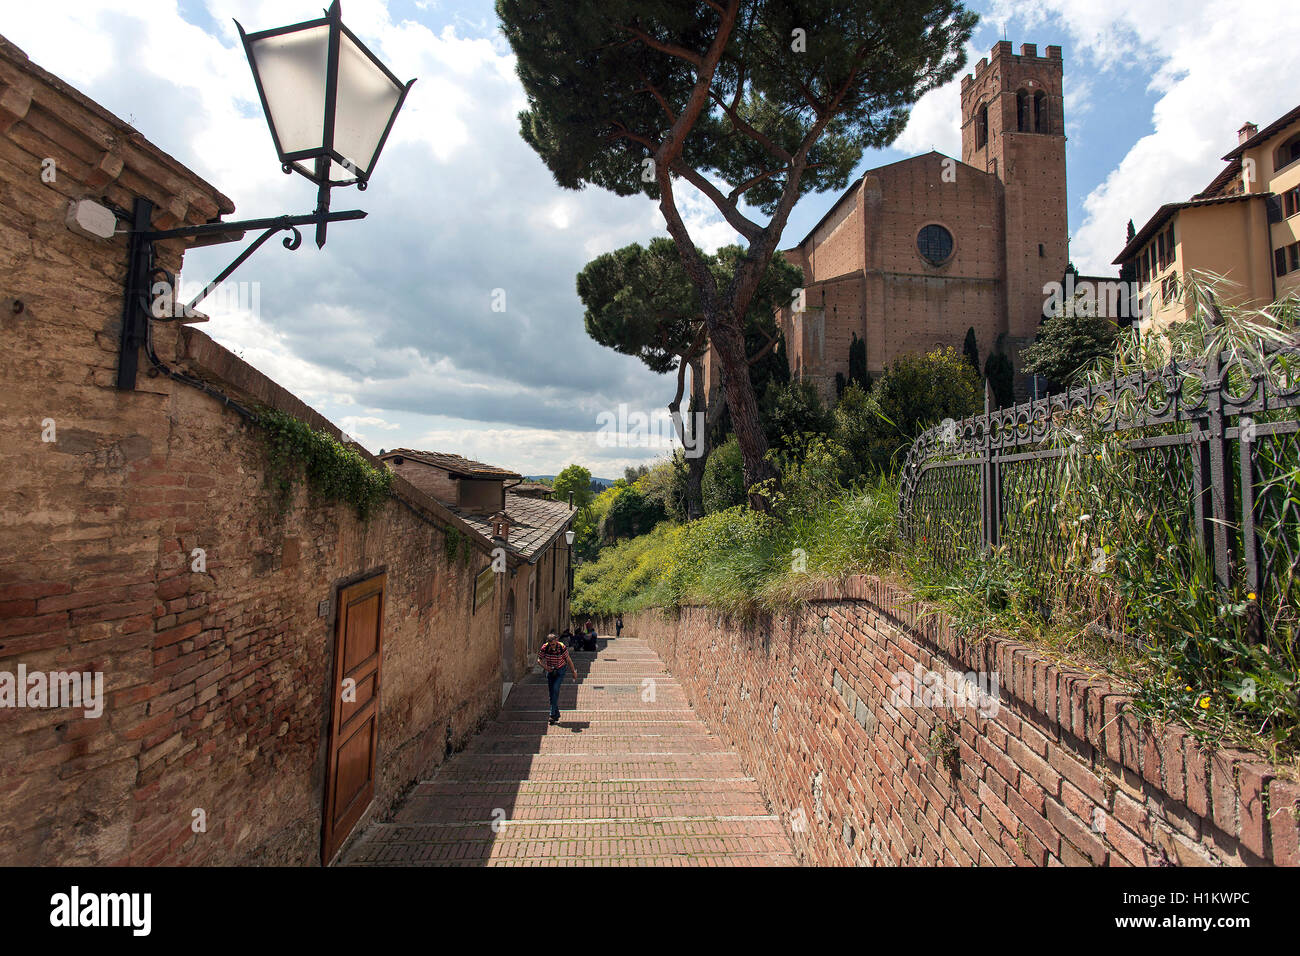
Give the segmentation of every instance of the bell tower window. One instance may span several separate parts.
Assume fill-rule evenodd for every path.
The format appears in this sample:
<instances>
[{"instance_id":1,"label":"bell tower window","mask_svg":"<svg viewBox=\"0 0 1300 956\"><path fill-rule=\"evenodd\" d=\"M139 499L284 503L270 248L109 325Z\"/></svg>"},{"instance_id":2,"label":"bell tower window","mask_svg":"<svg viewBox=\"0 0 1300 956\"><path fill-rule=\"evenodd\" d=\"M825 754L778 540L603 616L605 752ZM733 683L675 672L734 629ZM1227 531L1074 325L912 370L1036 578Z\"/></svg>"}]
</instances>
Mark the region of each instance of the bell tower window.
<instances>
[{"instance_id":1,"label":"bell tower window","mask_svg":"<svg viewBox=\"0 0 1300 956\"><path fill-rule=\"evenodd\" d=\"M1047 94L1040 89L1033 96L1034 123L1036 132L1043 134L1051 133L1047 104Z\"/></svg>"},{"instance_id":2,"label":"bell tower window","mask_svg":"<svg viewBox=\"0 0 1300 956\"><path fill-rule=\"evenodd\" d=\"M1019 90L1016 94L1017 124L1018 131L1023 132L1032 132L1029 96L1025 90Z\"/></svg>"}]
</instances>

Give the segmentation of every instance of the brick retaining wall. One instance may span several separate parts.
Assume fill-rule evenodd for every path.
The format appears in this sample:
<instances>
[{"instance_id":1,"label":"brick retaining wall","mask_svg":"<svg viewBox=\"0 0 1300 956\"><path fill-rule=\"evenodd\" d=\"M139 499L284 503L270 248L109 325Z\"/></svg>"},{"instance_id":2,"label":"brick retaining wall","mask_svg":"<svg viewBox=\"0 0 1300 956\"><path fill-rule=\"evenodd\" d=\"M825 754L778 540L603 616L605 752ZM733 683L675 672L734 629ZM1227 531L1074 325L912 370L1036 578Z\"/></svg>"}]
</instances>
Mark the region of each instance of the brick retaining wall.
<instances>
[{"instance_id":1,"label":"brick retaining wall","mask_svg":"<svg viewBox=\"0 0 1300 956\"><path fill-rule=\"evenodd\" d=\"M1181 729L1140 727L1127 697L1100 678L1053 664L1027 646L1001 636L967 641L936 615L924 615L903 591L874 578L856 577L830 588L798 615L742 626L705 607L630 615L624 632L650 641L710 728L732 744L786 826L803 861L832 865L1218 865L1300 864L1297 838L1300 788L1247 753L1205 747ZM997 704L968 697L969 706L935 706L921 696L899 701L895 693L916 672L999 674Z\"/></svg>"}]
</instances>

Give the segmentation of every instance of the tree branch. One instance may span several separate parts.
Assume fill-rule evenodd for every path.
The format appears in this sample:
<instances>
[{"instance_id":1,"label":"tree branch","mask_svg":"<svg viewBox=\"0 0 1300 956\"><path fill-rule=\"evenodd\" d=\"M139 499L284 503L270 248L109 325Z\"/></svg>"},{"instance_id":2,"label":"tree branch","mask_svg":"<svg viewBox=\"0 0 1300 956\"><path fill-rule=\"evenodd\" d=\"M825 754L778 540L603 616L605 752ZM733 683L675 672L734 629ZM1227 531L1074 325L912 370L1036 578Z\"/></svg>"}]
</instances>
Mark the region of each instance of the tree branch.
<instances>
[{"instance_id":1,"label":"tree branch","mask_svg":"<svg viewBox=\"0 0 1300 956\"><path fill-rule=\"evenodd\" d=\"M752 241L762 232L762 227L739 212L734 200L729 200L716 186L700 173L679 160L671 170L677 173L702 192L712 201L730 225L748 241Z\"/></svg>"},{"instance_id":2,"label":"tree branch","mask_svg":"<svg viewBox=\"0 0 1300 956\"><path fill-rule=\"evenodd\" d=\"M630 33L647 46L655 50L685 61L692 64L699 70L704 70L705 61L703 57L689 49L657 40L637 27L622 26L622 29Z\"/></svg>"},{"instance_id":3,"label":"tree branch","mask_svg":"<svg viewBox=\"0 0 1300 956\"><path fill-rule=\"evenodd\" d=\"M791 154L744 120L739 117L736 107L744 83L738 85L736 96L731 105L726 104L721 97L711 91L711 97L723 110L731 122L733 127L755 141L772 155L787 163L791 162Z\"/></svg>"},{"instance_id":4,"label":"tree branch","mask_svg":"<svg viewBox=\"0 0 1300 956\"><path fill-rule=\"evenodd\" d=\"M641 79L646 85L642 88L633 92L649 92L659 104L669 119L669 123L671 124L676 122L677 117L666 100L657 88L650 82L648 78L641 74Z\"/></svg>"}]
</instances>

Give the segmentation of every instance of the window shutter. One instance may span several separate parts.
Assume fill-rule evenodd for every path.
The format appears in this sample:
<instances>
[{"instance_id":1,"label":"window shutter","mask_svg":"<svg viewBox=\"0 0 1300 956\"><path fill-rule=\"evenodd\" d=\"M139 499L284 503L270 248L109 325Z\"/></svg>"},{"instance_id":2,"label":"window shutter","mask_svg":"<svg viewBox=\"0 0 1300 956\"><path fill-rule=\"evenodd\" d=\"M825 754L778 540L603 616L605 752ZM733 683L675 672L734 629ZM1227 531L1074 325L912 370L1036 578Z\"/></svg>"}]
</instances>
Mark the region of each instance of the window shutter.
<instances>
[{"instance_id":1,"label":"window shutter","mask_svg":"<svg viewBox=\"0 0 1300 956\"><path fill-rule=\"evenodd\" d=\"M1283 219L1281 198L1275 195L1271 195L1266 198L1267 217L1269 223L1274 223L1279 222Z\"/></svg>"}]
</instances>

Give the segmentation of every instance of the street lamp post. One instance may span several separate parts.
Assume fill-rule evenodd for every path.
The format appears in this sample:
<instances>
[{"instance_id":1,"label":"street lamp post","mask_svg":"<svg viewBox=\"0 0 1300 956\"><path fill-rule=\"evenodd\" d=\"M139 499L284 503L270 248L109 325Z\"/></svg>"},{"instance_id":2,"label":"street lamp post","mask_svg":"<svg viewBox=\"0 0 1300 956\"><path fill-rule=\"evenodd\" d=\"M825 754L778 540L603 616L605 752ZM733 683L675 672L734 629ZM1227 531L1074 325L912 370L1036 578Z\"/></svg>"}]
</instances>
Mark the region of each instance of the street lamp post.
<instances>
[{"instance_id":1,"label":"street lamp post","mask_svg":"<svg viewBox=\"0 0 1300 956\"><path fill-rule=\"evenodd\" d=\"M138 198L130 215L127 270L117 387L128 391L135 387L140 347L149 345L148 324L155 313L155 243L166 239L201 238L208 244L240 241L247 230L263 232L183 309L186 316L271 236L286 229L293 234L282 241L285 248L295 251L302 243L299 226L315 225L318 249L325 244L328 223L365 218L363 210L330 213L330 189L355 184L360 191L366 188L380 153L414 80L403 85L342 22L340 0L334 0L323 18L250 34L236 21L283 172L298 172L318 186L316 210L312 214L230 222L217 222L166 230L152 229L153 202ZM175 278L168 275L170 289L175 292Z\"/></svg>"},{"instance_id":2,"label":"street lamp post","mask_svg":"<svg viewBox=\"0 0 1300 956\"><path fill-rule=\"evenodd\" d=\"M566 575L567 579L567 588L566 593L568 597L566 604L566 628L571 627L571 606L573 583L573 557L572 548L575 538L575 532L570 529L565 532L567 563Z\"/></svg>"}]
</instances>

